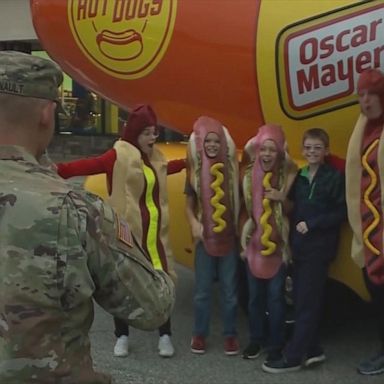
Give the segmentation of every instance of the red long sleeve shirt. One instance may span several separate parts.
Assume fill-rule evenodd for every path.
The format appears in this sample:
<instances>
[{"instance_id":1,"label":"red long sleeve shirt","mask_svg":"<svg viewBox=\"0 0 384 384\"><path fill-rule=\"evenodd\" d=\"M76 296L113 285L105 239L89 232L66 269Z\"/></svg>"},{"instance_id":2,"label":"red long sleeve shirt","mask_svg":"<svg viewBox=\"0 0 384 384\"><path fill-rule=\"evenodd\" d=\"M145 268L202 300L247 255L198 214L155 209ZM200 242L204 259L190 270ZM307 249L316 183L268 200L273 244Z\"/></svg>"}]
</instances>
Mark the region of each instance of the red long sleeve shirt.
<instances>
[{"instance_id":1,"label":"red long sleeve shirt","mask_svg":"<svg viewBox=\"0 0 384 384\"><path fill-rule=\"evenodd\" d=\"M86 176L105 173L107 177L108 194L112 194L112 184L113 170L116 159L116 150L113 148L99 156L90 157L90 158L76 160L66 163L60 163L56 164L58 174L65 179L76 176ZM168 162L167 167L167 173L168 175L180 172L186 165L185 159L176 159Z\"/></svg>"}]
</instances>

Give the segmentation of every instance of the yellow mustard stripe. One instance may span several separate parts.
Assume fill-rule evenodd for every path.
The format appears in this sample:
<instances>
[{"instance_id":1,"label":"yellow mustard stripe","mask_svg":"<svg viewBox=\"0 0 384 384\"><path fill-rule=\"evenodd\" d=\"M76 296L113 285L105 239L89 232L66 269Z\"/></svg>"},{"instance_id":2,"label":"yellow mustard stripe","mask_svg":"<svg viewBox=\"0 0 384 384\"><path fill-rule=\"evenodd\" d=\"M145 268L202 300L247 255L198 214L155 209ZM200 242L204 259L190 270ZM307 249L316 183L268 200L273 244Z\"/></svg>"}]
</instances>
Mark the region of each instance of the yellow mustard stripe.
<instances>
[{"instance_id":1,"label":"yellow mustard stripe","mask_svg":"<svg viewBox=\"0 0 384 384\"><path fill-rule=\"evenodd\" d=\"M379 144L379 139L376 139L368 148L364 154L362 158L362 162L363 168L367 171L372 181L364 193L364 201L370 211L373 215L374 219L372 223L367 227L363 233L363 240L368 249L373 253L380 256L380 251L370 242L369 237L371 233L378 225L380 220L380 216L378 211L369 199L369 196L375 187L377 183L377 177L373 169L369 165L367 160L369 155L375 148Z\"/></svg>"},{"instance_id":2,"label":"yellow mustard stripe","mask_svg":"<svg viewBox=\"0 0 384 384\"><path fill-rule=\"evenodd\" d=\"M145 201L149 214L149 222L147 238L147 247L152 263L155 269L162 270L162 266L160 256L158 252L157 245L158 224L159 212L157 207L153 199L153 190L155 185L156 177L153 170L142 162L143 170L147 185L145 197Z\"/></svg>"},{"instance_id":3,"label":"yellow mustard stripe","mask_svg":"<svg viewBox=\"0 0 384 384\"><path fill-rule=\"evenodd\" d=\"M270 204L270 200L265 197L262 201L262 206L263 204L264 211L260 219L260 223L263 230L263 233L261 237L261 243L266 248L262 250L261 253L264 256L268 256L272 254L276 249L276 244L270 240L270 236L272 233L272 226L268 223L268 219L269 219L272 213L271 205ZM272 176L272 172L267 172L263 179L263 187L266 189L270 189L271 187L270 181Z\"/></svg>"},{"instance_id":4,"label":"yellow mustard stripe","mask_svg":"<svg viewBox=\"0 0 384 384\"><path fill-rule=\"evenodd\" d=\"M209 185L215 193L214 196L210 200L211 205L214 209L212 216L213 221L217 224L212 230L216 233L220 233L226 228L227 224L222 216L226 210L226 208L220 201L224 195L224 192L221 186L224 180L224 176L220 170L224 167L224 163L215 163L210 169L210 174L217 178Z\"/></svg>"}]
</instances>

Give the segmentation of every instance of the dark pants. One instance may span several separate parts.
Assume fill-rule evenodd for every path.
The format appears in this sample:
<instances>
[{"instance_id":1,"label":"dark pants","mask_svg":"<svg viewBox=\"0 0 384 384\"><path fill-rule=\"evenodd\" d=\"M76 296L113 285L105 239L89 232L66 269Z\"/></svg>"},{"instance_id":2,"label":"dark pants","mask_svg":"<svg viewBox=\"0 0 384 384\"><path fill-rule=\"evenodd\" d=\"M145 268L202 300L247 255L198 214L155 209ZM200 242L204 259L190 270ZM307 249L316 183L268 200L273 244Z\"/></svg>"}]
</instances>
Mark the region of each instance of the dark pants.
<instances>
[{"instance_id":1,"label":"dark pants","mask_svg":"<svg viewBox=\"0 0 384 384\"><path fill-rule=\"evenodd\" d=\"M307 253L305 258L299 258L294 260L293 267L293 279L295 318L295 324L293 334L289 342L284 350L284 355L289 362L300 363L303 358L310 354L316 354L320 351L319 326L323 305L324 294L329 262L316 252Z\"/></svg>"},{"instance_id":2,"label":"dark pants","mask_svg":"<svg viewBox=\"0 0 384 384\"><path fill-rule=\"evenodd\" d=\"M370 294L372 299L372 304L377 315L377 322L379 334L379 341L381 344L380 346L384 353L384 285L376 285L371 282L368 277L364 267L363 272L365 283Z\"/></svg>"},{"instance_id":3,"label":"dark pants","mask_svg":"<svg viewBox=\"0 0 384 384\"><path fill-rule=\"evenodd\" d=\"M119 337L124 335L129 336L129 327L126 322L118 318L114 317L115 331L115 337ZM159 336L167 335L171 336L171 326L170 317L163 325L159 327Z\"/></svg>"},{"instance_id":4,"label":"dark pants","mask_svg":"<svg viewBox=\"0 0 384 384\"><path fill-rule=\"evenodd\" d=\"M249 303L248 309L249 319L250 341L251 343L265 346L272 349L279 348L281 349L284 344L285 336L285 313L286 307L284 293L286 274L286 266L283 264L277 274L270 279L261 279L253 276L247 264L247 273L249 292Z\"/></svg>"}]
</instances>

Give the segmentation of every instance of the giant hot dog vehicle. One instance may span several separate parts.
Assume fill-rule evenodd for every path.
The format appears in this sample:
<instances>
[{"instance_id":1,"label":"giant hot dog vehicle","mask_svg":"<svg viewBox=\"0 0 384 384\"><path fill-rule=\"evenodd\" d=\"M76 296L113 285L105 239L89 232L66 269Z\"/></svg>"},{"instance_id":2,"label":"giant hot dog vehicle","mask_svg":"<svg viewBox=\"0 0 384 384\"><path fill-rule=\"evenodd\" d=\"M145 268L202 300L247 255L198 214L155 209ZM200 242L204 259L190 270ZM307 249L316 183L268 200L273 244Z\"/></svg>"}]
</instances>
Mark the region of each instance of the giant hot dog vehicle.
<instances>
[{"instance_id":1,"label":"giant hot dog vehicle","mask_svg":"<svg viewBox=\"0 0 384 384\"><path fill-rule=\"evenodd\" d=\"M291 155L295 159L300 160L302 132L311 127L322 127L329 133L331 140L331 152L345 159L348 140L359 114L355 88L359 73L371 67L384 68L384 3L379 1L322 0L67 0L30 0L34 26L44 49L73 79L128 111L137 102L151 103L163 125L187 134L191 132L193 123L200 115L208 115L222 122L230 131L239 150L263 123L277 123L283 125ZM184 264L192 266L192 246L184 213L183 188L185 173L169 177L171 239L177 259ZM331 266L330 277L348 287L364 299L368 299L359 268L350 259L350 231L347 223L343 231L338 257ZM185 146L164 145L163 149L169 157L185 156ZM105 190L104 177L95 176L87 180L87 187L99 191Z\"/></svg>"}]
</instances>

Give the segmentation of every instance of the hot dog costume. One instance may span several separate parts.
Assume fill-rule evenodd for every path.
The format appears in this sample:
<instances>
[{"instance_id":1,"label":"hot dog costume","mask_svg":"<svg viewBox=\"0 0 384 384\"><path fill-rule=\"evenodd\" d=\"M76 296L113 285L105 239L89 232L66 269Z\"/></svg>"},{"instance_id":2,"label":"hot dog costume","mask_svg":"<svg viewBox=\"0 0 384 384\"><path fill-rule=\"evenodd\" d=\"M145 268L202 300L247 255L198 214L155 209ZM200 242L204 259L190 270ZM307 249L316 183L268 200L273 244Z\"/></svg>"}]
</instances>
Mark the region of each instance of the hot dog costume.
<instances>
[{"instance_id":1,"label":"hot dog costume","mask_svg":"<svg viewBox=\"0 0 384 384\"><path fill-rule=\"evenodd\" d=\"M144 128L157 125L157 118L151 107L147 105L139 105L132 111L126 124L121 139L115 142L114 147L100 156L64 163L57 164L58 173L64 178L82 175L88 175L106 173L107 177L107 184L109 195L107 200L114 209L127 220L135 237L149 254L155 268L165 270L174 278L176 277L173 267L173 255L170 247L168 233L169 220L166 175L178 172L185 167L185 160L175 160L168 163L162 153L154 146L150 158L138 149L137 139Z\"/></svg>"},{"instance_id":2,"label":"hot dog costume","mask_svg":"<svg viewBox=\"0 0 384 384\"><path fill-rule=\"evenodd\" d=\"M369 70L362 73L357 85L358 92L366 90L370 93L379 95L383 112L379 118L374 120L368 120L366 116L361 114L355 126L348 145L346 168L346 180L348 216L353 233L351 256L360 267L365 267L369 278L374 284L384 285L383 227L384 185L384 76L377 70Z\"/></svg>"},{"instance_id":3,"label":"hot dog costume","mask_svg":"<svg viewBox=\"0 0 384 384\"><path fill-rule=\"evenodd\" d=\"M185 167L185 160L175 160L168 163L162 153L154 146L149 156L141 151L138 142L139 136L147 127L157 127L157 118L151 107L147 105L139 105L132 111L126 124L121 139L116 142L113 148L100 156L57 165L58 173L65 178L73 176L106 173L108 191L109 195L107 200L114 209L127 220L134 236L150 257L155 268L164 270L176 281L176 275L173 266L173 257L169 242L168 231L168 205L166 175L177 172ZM129 332L128 325L122 320L114 317L116 342L114 350L115 356L126 356L128 349L127 339ZM169 338L171 331L170 318L159 329L160 338L158 347L160 356L173 356L174 350Z\"/></svg>"},{"instance_id":4,"label":"hot dog costume","mask_svg":"<svg viewBox=\"0 0 384 384\"><path fill-rule=\"evenodd\" d=\"M283 213L282 203L264 198L264 192L266 188L272 188L286 192L288 179L290 185L293 181L297 170L296 165L291 161L285 149L286 145L284 134L280 126L268 124L259 128L258 134L246 143L241 164L241 184L244 202L240 216L240 227L241 245L244 251L250 270L255 277L266 279L272 278L278 271L283 261L287 261L289 257L288 236L289 223L287 218ZM265 140L271 140L277 145L278 157L272 170L266 173L262 168L259 153L260 147Z\"/></svg>"},{"instance_id":5,"label":"hot dog costume","mask_svg":"<svg viewBox=\"0 0 384 384\"><path fill-rule=\"evenodd\" d=\"M239 207L238 184L238 164L236 147L226 128L217 121L211 118L202 116L195 123L188 143L187 156L187 178L198 199L198 219L203 223L203 242L207 253L213 256L224 256L236 246L236 229ZM214 132L219 136L221 144L219 154L213 160L205 155L204 140L209 132Z\"/></svg>"},{"instance_id":6,"label":"hot dog costume","mask_svg":"<svg viewBox=\"0 0 384 384\"><path fill-rule=\"evenodd\" d=\"M357 90L359 94L378 95L381 106L381 116L375 119L368 119L364 114L360 115L350 139L347 152L346 171L346 180L348 217L353 233L351 254L355 262L362 268L366 285L370 293L377 318L378 338L380 345L379 352L361 361L357 368L358 372L365 375L370 375L384 373L384 258L383 253L384 179L384 76L378 69L371 69L362 73L358 81ZM361 103L366 102L362 98Z\"/></svg>"},{"instance_id":7,"label":"hot dog costume","mask_svg":"<svg viewBox=\"0 0 384 384\"><path fill-rule=\"evenodd\" d=\"M238 261L236 229L239 203L238 188L238 164L236 147L226 128L218 121L209 117L202 116L196 120L188 145L187 156L187 176L185 192L187 196L187 212L191 211L195 219L202 224L202 239L197 241L195 245L195 255L194 326L191 347L193 353L204 353L204 339L209 335L212 288L213 281L217 278L219 283L221 302L221 318L223 327L224 343L224 350L227 355L236 355L239 349L236 337L237 289L237 265ZM207 156L204 144L207 137L210 133L215 133L220 143L217 154L213 157Z\"/></svg>"}]
</instances>

